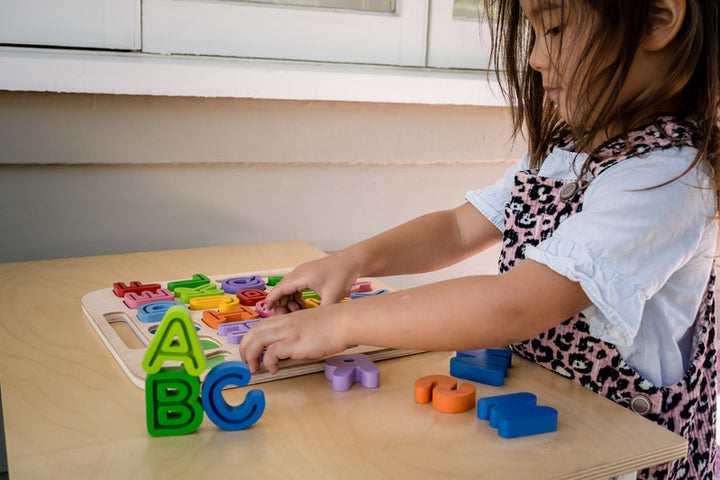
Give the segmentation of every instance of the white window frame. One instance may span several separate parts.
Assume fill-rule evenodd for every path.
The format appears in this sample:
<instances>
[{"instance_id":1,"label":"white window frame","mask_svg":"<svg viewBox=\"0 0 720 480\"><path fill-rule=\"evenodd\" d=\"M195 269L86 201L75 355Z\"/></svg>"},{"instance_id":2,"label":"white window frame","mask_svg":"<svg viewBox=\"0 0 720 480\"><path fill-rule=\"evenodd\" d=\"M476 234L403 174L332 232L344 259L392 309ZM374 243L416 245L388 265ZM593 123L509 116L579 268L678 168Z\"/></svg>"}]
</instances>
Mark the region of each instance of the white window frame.
<instances>
[{"instance_id":1,"label":"white window frame","mask_svg":"<svg viewBox=\"0 0 720 480\"><path fill-rule=\"evenodd\" d=\"M488 69L491 43L489 24L480 19L458 18L453 17L453 0L431 0L427 62L427 66L437 68Z\"/></svg>"},{"instance_id":2,"label":"white window frame","mask_svg":"<svg viewBox=\"0 0 720 480\"><path fill-rule=\"evenodd\" d=\"M312 7L301 7L222 0L143 0L143 51L151 53L172 54L216 55L249 58L264 58L332 62L410 66L424 66L427 34L428 0L397 0L395 13L383 13Z\"/></svg>"},{"instance_id":3,"label":"white window frame","mask_svg":"<svg viewBox=\"0 0 720 480\"><path fill-rule=\"evenodd\" d=\"M404 67L238 59L210 57L171 56L124 53L69 51L0 47L0 89L16 91L50 91L54 92L249 98L423 104L504 106L505 102L498 94L497 81L493 78L488 79L485 72Z\"/></svg>"},{"instance_id":4,"label":"white window frame","mask_svg":"<svg viewBox=\"0 0 720 480\"><path fill-rule=\"evenodd\" d=\"M125 50L139 50L141 46L141 33L140 24L141 0L67 0L63 1L33 0L0 0L0 43L13 44Z\"/></svg>"},{"instance_id":5,"label":"white window frame","mask_svg":"<svg viewBox=\"0 0 720 480\"><path fill-rule=\"evenodd\" d=\"M363 32L362 45L368 44L380 52L380 43L359 26L367 20L381 30L394 24L399 29L391 43L393 53L351 56L344 50L342 58L320 54L315 62L298 53L301 60L258 59L227 56L228 52L177 54L180 50L161 45L166 31L148 33L141 39L140 0L0 0L0 32L4 22L28 24L25 38L5 36L0 43L24 43L25 46L0 46L0 90L114 94L186 96L463 105L505 106L505 102L498 94L497 81L482 71L463 69L465 65L457 60L442 65L435 57L451 56L450 49L466 49L465 55L476 55L475 46L458 39L458 27L477 36L477 22L452 20L452 0L398 0L398 16L323 9L283 8L263 5L265 12L307 15L313 29L319 29L323 22L349 21ZM95 27L85 32L78 26L78 35L69 41L57 31L50 37L45 36L56 12L50 6L61 3L67 9L55 23L71 22L73 14L90 3L104 5L102 12L112 12L111 6L124 5L125 19L133 18L132 23L112 21L106 36L98 35ZM198 7L204 5L229 7L229 0L142 0L144 14L157 17L162 12L152 10L171 3L177 8ZM31 10L14 10L20 3L37 8L42 4L44 20L29 21ZM179 20L190 21L187 10L181 15L169 19L163 28L186 31ZM73 20L76 26L95 19L96 25L105 25L96 11L89 9L82 18ZM426 49L428 35L446 50ZM422 35L414 28L404 27L411 17L422 26ZM288 53L256 52L257 56L289 57ZM45 44L78 47L70 49L32 47ZM124 24L122 36L109 34L119 24ZM287 16L283 21L287 29L294 22ZM485 68L486 61L481 59L478 68ZM135 50L128 52L119 52L112 49ZM211 16L227 10L214 10ZM201 22L216 25L206 18ZM11 10L21 17L10 15Z\"/></svg>"}]
</instances>

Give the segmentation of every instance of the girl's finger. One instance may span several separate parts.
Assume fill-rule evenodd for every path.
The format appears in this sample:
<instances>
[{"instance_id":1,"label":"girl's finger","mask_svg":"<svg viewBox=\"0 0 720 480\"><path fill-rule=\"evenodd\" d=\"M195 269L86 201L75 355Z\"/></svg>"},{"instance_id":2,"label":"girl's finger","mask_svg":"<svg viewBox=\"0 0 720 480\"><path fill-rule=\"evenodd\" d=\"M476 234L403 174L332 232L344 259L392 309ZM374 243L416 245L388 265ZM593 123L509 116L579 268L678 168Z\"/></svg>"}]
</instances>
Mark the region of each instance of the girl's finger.
<instances>
[{"instance_id":1,"label":"girl's finger","mask_svg":"<svg viewBox=\"0 0 720 480\"><path fill-rule=\"evenodd\" d=\"M305 300L303 299L303 295L301 291L297 291L294 295L294 300L299 307L301 309L305 308Z\"/></svg>"},{"instance_id":2,"label":"girl's finger","mask_svg":"<svg viewBox=\"0 0 720 480\"><path fill-rule=\"evenodd\" d=\"M240 354L252 372L257 371L260 365L260 357L266 347L272 344L274 340L272 331L265 328L258 328L257 324L251 328L245 335L241 342L240 349Z\"/></svg>"},{"instance_id":3,"label":"girl's finger","mask_svg":"<svg viewBox=\"0 0 720 480\"><path fill-rule=\"evenodd\" d=\"M271 290L267 295L265 301L269 309L273 309L277 304L281 304L281 299L289 297L304 289L301 284L297 283L286 277Z\"/></svg>"},{"instance_id":4,"label":"girl's finger","mask_svg":"<svg viewBox=\"0 0 720 480\"><path fill-rule=\"evenodd\" d=\"M251 358L249 354L248 347L251 343L251 336L249 332L247 332L242 339L239 348L239 352L241 360L248 364L249 368L254 372L257 368L257 363L256 359Z\"/></svg>"},{"instance_id":5,"label":"girl's finger","mask_svg":"<svg viewBox=\"0 0 720 480\"><path fill-rule=\"evenodd\" d=\"M265 367L271 374L275 374L279 370L278 363L281 358L286 358L289 356L283 353L285 349L282 341L274 343L267 348L264 354L263 359L263 364Z\"/></svg>"}]
</instances>

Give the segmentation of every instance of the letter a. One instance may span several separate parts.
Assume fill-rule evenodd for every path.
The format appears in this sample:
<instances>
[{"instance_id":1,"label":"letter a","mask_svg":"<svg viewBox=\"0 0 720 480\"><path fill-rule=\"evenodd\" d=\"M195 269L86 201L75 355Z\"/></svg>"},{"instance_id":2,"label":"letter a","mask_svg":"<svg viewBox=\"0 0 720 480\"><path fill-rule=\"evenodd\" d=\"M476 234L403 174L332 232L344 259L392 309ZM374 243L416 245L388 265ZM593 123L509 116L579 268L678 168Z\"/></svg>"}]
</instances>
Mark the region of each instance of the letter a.
<instances>
[{"instance_id":1,"label":"letter a","mask_svg":"<svg viewBox=\"0 0 720 480\"><path fill-rule=\"evenodd\" d=\"M194 376L202 375L206 367L206 362L189 312L185 306L174 306L169 308L148 347L142 361L142 368L149 374L155 374L161 370L163 362L167 360L183 362L187 373Z\"/></svg>"}]
</instances>

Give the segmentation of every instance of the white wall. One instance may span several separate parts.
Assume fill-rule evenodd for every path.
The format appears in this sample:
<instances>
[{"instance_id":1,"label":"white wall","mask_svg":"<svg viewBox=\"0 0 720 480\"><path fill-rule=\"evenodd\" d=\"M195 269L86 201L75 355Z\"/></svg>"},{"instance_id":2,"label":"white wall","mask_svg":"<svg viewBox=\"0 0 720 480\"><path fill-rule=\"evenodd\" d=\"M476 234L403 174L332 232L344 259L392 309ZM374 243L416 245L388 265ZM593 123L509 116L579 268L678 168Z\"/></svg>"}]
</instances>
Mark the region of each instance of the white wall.
<instances>
[{"instance_id":1,"label":"white wall","mask_svg":"<svg viewBox=\"0 0 720 480\"><path fill-rule=\"evenodd\" d=\"M0 249L1 262L289 239L302 239L324 250L333 250L426 212L460 204L466 190L491 184L522 153L522 145L510 148L507 112L504 108L190 98L0 92L0 224L4 226Z\"/></svg>"}]
</instances>

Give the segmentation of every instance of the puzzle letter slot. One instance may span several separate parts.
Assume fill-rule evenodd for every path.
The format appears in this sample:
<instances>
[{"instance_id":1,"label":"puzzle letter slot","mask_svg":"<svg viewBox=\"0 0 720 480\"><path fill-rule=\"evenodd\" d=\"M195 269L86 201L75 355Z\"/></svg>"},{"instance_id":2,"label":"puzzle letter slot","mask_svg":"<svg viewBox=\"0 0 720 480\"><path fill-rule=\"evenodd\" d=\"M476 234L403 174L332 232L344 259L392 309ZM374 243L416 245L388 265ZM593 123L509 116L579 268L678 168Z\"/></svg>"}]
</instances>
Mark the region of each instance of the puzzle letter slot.
<instances>
[{"instance_id":1,"label":"puzzle letter slot","mask_svg":"<svg viewBox=\"0 0 720 480\"><path fill-rule=\"evenodd\" d=\"M201 387L199 376L206 369L206 362L189 311L183 305L169 307L143 357L142 367L148 374L146 378L146 411L148 432L154 436L182 435L194 432L203 421L203 409L214 424L225 430L240 430L252 426L264 413L265 401L263 392L257 389L249 391L242 404L235 406L227 404L222 395L222 390L226 385L244 386L249 383L251 375L248 366L243 362L233 361L220 364L211 369ZM165 361L179 361L184 366L162 367Z\"/></svg>"}]
</instances>

